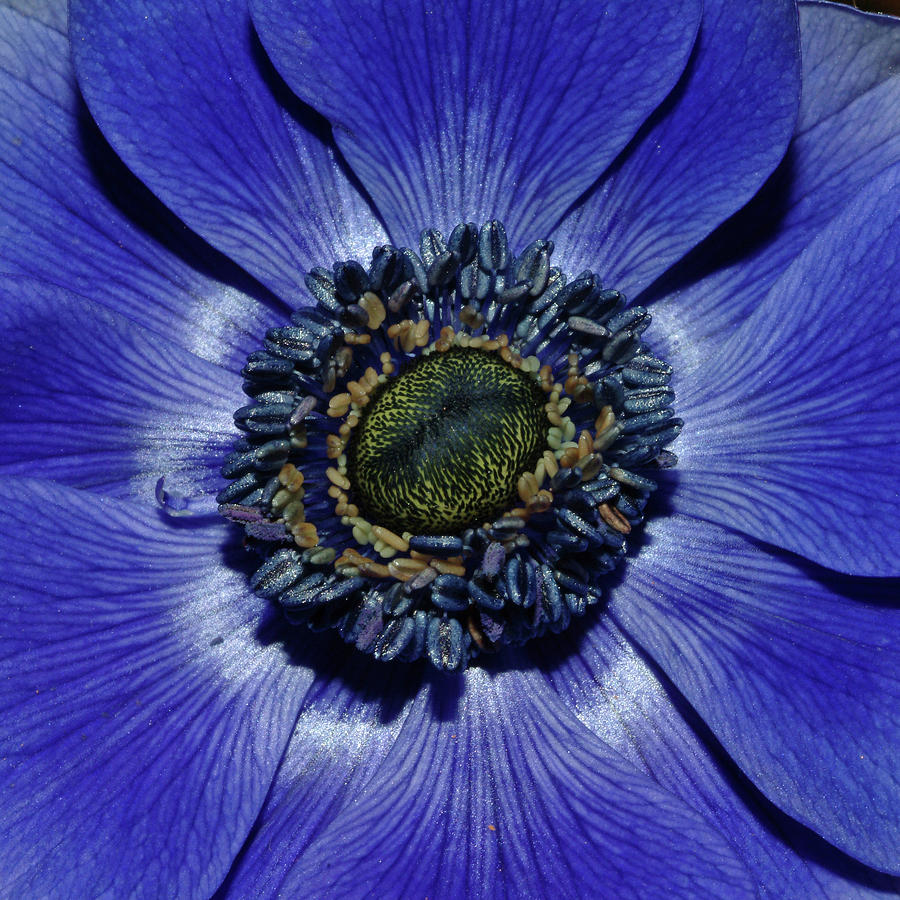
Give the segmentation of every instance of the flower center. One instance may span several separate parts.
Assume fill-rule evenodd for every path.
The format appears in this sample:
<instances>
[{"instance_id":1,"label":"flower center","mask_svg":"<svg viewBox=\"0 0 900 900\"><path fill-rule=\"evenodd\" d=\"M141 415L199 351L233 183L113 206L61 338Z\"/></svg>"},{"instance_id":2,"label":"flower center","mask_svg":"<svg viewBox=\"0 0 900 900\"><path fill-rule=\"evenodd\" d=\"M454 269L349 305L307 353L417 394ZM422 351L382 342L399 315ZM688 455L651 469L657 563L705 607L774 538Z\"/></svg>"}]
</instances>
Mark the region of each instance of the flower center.
<instances>
[{"instance_id":1,"label":"flower center","mask_svg":"<svg viewBox=\"0 0 900 900\"><path fill-rule=\"evenodd\" d=\"M408 370L386 383L365 410L347 452L352 495L367 518L400 532L451 535L493 519L511 506L519 476L533 469L545 449L549 424L544 408L544 396L535 378L504 362L498 355L478 349L457 347L418 358Z\"/></svg>"},{"instance_id":2,"label":"flower center","mask_svg":"<svg viewBox=\"0 0 900 900\"><path fill-rule=\"evenodd\" d=\"M550 264L551 242L536 240L515 257L500 222L458 225L447 240L435 230L423 231L419 251L376 246L368 269L354 261L311 271L305 280L315 303L293 313L290 325L267 332L264 350L251 354L243 371L249 402L234 414L242 434L221 469L229 484L219 493L220 512L243 527L247 545L264 557L250 584L260 595L278 601L288 621L337 630L345 640L383 660L427 658L439 670L460 670L476 655L554 631L602 600L603 579L625 555L627 536L642 523L655 469L675 462L666 448L682 427L672 410L671 369L642 339L651 317L587 271L571 281Z\"/></svg>"}]
</instances>

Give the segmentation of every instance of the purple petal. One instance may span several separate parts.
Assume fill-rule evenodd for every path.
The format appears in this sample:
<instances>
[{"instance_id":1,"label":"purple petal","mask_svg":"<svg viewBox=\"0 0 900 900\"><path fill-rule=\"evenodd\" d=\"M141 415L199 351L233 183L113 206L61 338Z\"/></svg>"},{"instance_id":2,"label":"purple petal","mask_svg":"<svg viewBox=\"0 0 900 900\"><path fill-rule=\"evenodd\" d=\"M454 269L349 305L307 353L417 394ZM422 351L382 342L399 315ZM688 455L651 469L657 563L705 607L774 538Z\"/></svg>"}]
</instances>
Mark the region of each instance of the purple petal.
<instances>
[{"instance_id":1,"label":"purple petal","mask_svg":"<svg viewBox=\"0 0 900 900\"><path fill-rule=\"evenodd\" d=\"M703 22L693 56L680 83L650 119L631 146L552 235L568 271L598 270L609 284L632 296L640 292L751 198L782 159L795 124L800 88L799 38L793 1L754 0L735 5L720 1L704 3Z\"/></svg>"},{"instance_id":2,"label":"purple petal","mask_svg":"<svg viewBox=\"0 0 900 900\"><path fill-rule=\"evenodd\" d=\"M301 109L272 72L254 37L245 3L216 0L187 4L161 0L73 0L70 6L70 28L76 72L91 112L121 158L184 222L293 306L303 301L302 273L315 265L367 253L385 237L364 199L348 180L323 134L323 124Z\"/></svg>"},{"instance_id":3,"label":"purple petal","mask_svg":"<svg viewBox=\"0 0 900 900\"><path fill-rule=\"evenodd\" d=\"M868 896L864 891L900 892L900 879L879 874L841 853L778 810L757 791L727 756L698 715L659 670L652 667L607 617L579 636L570 632L554 641L540 641L528 646L530 658L543 669L553 687L585 726L659 783L715 822L751 873L760 896L797 900L817 898Z\"/></svg>"},{"instance_id":4,"label":"purple petal","mask_svg":"<svg viewBox=\"0 0 900 900\"><path fill-rule=\"evenodd\" d=\"M832 569L863 575L900 574L900 529L897 513L900 460L896 429L900 416L900 307L895 298L900 278L900 208L896 202L900 179L900 165L874 182L811 244L761 301L753 314L717 353L703 360L675 386L686 427L676 449L681 459L677 509L728 526L797 553Z\"/></svg>"},{"instance_id":5,"label":"purple petal","mask_svg":"<svg viewBox=\"0 0 900 900\"><path fill-rule=\"evenodd\" d=\"M193 355L128 320L65 290L29 279L9 279L0 289L0 328L5 336L0 351L0 473L38 476L117 497L139 496L151 502L157 480L165 475L169 488L214 494L223 484L218 472L234 438L233 411L242 404L239 377Z\"/></svg>"},{"instance_id":6,"label":"purple petal","mask_svg":"<svg viewBox=\"0 0 900 900\"><path fill-rule=\"evenodd\" d=\"M323 634L315 637L319 676L309 689L282 766L262 810L255 831L235 863L221 891L222 897L277 896L287 874L307 846L348 805L353 803L389 757L416 696L423 686L421 668L373 663L334 638Z\"/></svg>"},{"instance_id":7,"label":"purple petal","mask_svg":"<svg viewBox=\"0 0 900 900\"><path fill-rule=\"evenodd\" d=\"M675 896L717 895L739 896L751 889L744 870L715 829L687 805L660 789L558 706L540 676L510 672L496 676L470 669L462 686L444 679L419 693L408 709L384 718L358 705L349 722L343 718L345 703L323 704L310 726L312 735L295 739L263 815L259 835L266 843L247 852L254 862L233 888L237 895L251 887L260 895L488 897L507 896L593 896L600 887L611 896L630 896L638 883L645 896L660 891ZM328 782L321 796L314 788L322 752L334 763L347 788L337 791ZM266 859L277 878L265 878ZM254 873L265 879L261 892Z\"/></svg>"},{"instance_id":8,"label":"purple petal","mask_svg":"<svg viewBox=\"0 0 900 900\"><path fill-rule=\"evenodd\" d=\"M880 174L900 160L900 129L896 112L900 105L900 19L866 14L832 3L800 3L803 85L798 125L785 160L754 201L652 290L654 318L660 323L685 336L695 350L701 338L714 339L750 313L779 276L829 222Z\"/></svg>"},{"instance_id":9,"label":"purple petal","mask_svg":"<svg viewBox=\"0 0 900 900\"><path fill-rule=\"evenodd\" d=\"M116 158L88 116L76 88L65 36L30 17L0 8L0 138L4 146L4 165L0 166L0 255L4 272L35 277L80 293L211 360L233 365L258 345L259 335L284 317L248 294L262 295L262 289L187 229L158 202Z\"/></svg>"},{"instance_id":10,"label":"purple petal","mask_svg":"<svg viewBox=\"0 0 900 900\"><path fill-rule=\"evenodd\" d=\"M280 642L260 637L266 626L268 607L247 589L245 576L230 566L226 524L175 528L141 507L38 481L7 479L0 484L6 526L0 552L6 592L1 614L3 659L0 663L0 707L2 711L2 868L5 888L14 896L207 896L223 878L257 815L289 737L310 674L290 664Z\"/></svg>"},{"instance_id":11,"label":"purple petal","mask_svg":"<svg viewBox=\"0 0 900 900\"><path fill-rule=\"evenodd\" d=\"M900 657L895 639L900 625L900 611L884 602L897 596L897 583L869 583L834 575L809 564L774 555L717 525L674 514L648 525L649 542L629 565L625 581L616 589L609 611L614 620L654 658L753 783L780 808L842 850L877 869L900 874L896 851L900 822L900 770L896 749L900 733Z\"/></svg>"},{"instance_id":12,"label":"purple petal","mask_svg":"<svg viewBox=\"0 0 900 900\"><path fill-rule=\"evenodd\" d=\"M251 3L255 24L266 49L293 90L332 121L338 145L367 188L395 240L414 240L422 227L452 227L457 221L502 218L517 241L544 236L573 201L600 175L674 85L684 67L699 21L699 3L685 0L658 5L651 14L626 0L492 3L449 2L429 5L418 0L396 0L375 9L363 0L296 0L283 4L260 0Z\"/></svg>"}]
</instances>

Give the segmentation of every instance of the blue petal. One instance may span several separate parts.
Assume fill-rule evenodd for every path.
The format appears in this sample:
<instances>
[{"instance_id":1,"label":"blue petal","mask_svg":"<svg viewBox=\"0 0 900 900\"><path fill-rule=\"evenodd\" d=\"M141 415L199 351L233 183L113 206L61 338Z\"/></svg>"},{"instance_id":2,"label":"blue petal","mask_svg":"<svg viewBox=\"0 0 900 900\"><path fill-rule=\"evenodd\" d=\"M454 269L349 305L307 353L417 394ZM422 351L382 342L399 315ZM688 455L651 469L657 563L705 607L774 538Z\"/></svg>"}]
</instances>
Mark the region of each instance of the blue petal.
<instances>
[{"instance_id":1,"label":"blue petal","mask_svg":"<svg viewBox=\"0 0 900 900\"><path fill-rule=\"evenodd\" d=\"M0 473L38 476L118 497L139 496L152 503L157 480L166 476L169 489L214 494L221 486L219 470L233 440L232 411L242 404L239 379L130 321L70 292L31 279L11 278L0 286L0 330L5 336L0 349Z\"/></svg>"},{"instance_id":2,"label":"blue petal","mask_svg":"<svg viewBox=\"0 0 900 900\"><path fill-rule=\"evenodd\" d=\"M815 898L869 896L868 890L900 895L900 878L883 875L846 856L776 809L751 784L728 757L697 714L659 670L648 663L607 617L579 636L570 632L556 640L529 644L529 654L580 721L642 771L716 823L752 875L760 896L791 900L811 900Z\"/></svg>"},{"instance_id":3,"label":"blue petal","mask_svg":"<svg viewBox=\"0 0 900 900\"><path fill-rule=\"evenodd\" d=\"M326 633L315 636L316 647L305 651L317 664L318 677L307 692L288 750L252 835L236 861L220 892L221 897L257 897L278 896L288 872L310 843L346 807L357 799L391 754L415 696L423 688L422 667L376 664Z\"/></svg>"},{"instance_id":4,"label":"blue petal","mask_svg":"<svg viewBox=\"0 0 900 900\"><path fill-rule=\"evenodd\" d=\"M7 9L0 9L0 138L5 150L0 170L0 256L4 272L35 277L67 287L123 314L206 358L234 365L253 349L266 328L285 318L249 295L263 290L189 231L144 188L114 155L88 116L76 88L66 37L38 21Z\"/></svg>"},{"instance_id":5,"label":"blue petal","mask_svg":"<svg viewBox=\"0 0 900 900\"><path fill-rule=\"evenodd\" d=\"M691 61L678 87L663 103L623 155L552 235L568 271L599 271L606 282L632 296L640 292L755 195L785 153L795 123L800 91L800 58L795 6L788 0L754 0L738 4L706 1L701 31Z\"/></svg>"},{"instance_id":6,"label":"blue petal","mask_svg":"<svg viewBox=\"0 0 900 900\"><path fill-rule=\"evenodd\" d=\"M648 525L648 543L632 561L608 609L613 619L654 658L753 783L781 809L841 849L874 868L900 875L897 847L900 836L900 762L895 749L900 736L900 662L896 638L900 625L900 611L885 602L897 598L897 582L867 582L837 576L804 562L774 555L717 525L674 514Z\"/></svg>"},{"instance_id":7,"label":"blue petal","mask_svg":"<svg viewBox=\"0 0 900 900\"><path fill-rule=\"evenodd\" d=\"M65 32L67 25L67 3L63 0L4 0L3 6L13 9L63 33Z\"/></svg>"},{"instance_id":8,"label":"blue petal","mask_svg":"<svg viewBox=\"0 0 900 900\"><path fill-rule=\"evenodd\" d=\"M683 69L697 30L701 4L686 0L657 5L652 14L627 0L565 0L558 2L469 3L464 0L434 4L415 0L395 0L376 9L365 0L295 0L285 4L251 0L254 21L264 45L291 88L333 122L337 144L368 190L395 240L413 240L421 227L449 227L461 220L503 218L517 242L546 235L570 204L602 173L676 82Z\"/></svg>"},{"instance_id":9,"label":"blue petal","mask_svg":"<svg viewBox=\"0 0 900 900\"><path fill-rule=\"evenodd\" d=\"M900 526L897 514L900 456L896 438L900 415L900 306L895 299L900 277L900 208L897 204L900 165L875 181L819 236L773 286L752 315L730 338L720 352L698 362L697 368L675 386L687 425L677 448L681 460L677 509L735 528L837 570L864 575L900 574Z\"/></svg>"},{"instance_id":10,"label":"blue petal","mask_svg":"<svg viewBox=\"0 0 900 900\"><path fill-rule=\"evenodd\" d=\"M803 90L797 127L785 160L757 197L683 264L652 289L654 319L663 327L685 336L686 350L696 353L701 337L714 340L748 315L779 276L829 222L880 174L900 160L900 129L896 112L900 105L900 20L867 14L831 3L800 3Z\"/></svg>"},{"instance_id":11,"label":"blue petal","mask_svg":"<svg viewBox=\"0 0 900 900\"><path fill-rule=\"evenodd\" d=\"M321 704L308 737L297 736L275 783L257 835L266 844L248 849L255 863L233 887L237 896L255 886L255 896L298 895L362 897L630 896L638 885L643 896L744 896L753 891L742 866L710 823L635 769L558 705L541 676L512 672L496 675L471 668L460 685L440 678L382 723L358 702L347 722L344 703ZM318 755L324 752L348 785L338 793L329 785L321 797L313 790ZM310 818L318 824L312 834L301 824ZM266 858L278 877L265 878ZM264 878L262 891L252 874Z\"/></svg>"},{"instance_id":12,"label":"blue petal","mask_svg":"<svg viewBox=\"0 0 900 900\"><path fill-rule=\"evenodd\" d=\"M224 876L257 815L289 737L309 677L308 670L289 665L281 643L262 639L267 605L247 592L245 577L226 563L226 526L171 528L139 507L44 482L6 479L0 485L5 527L0 553L6 596L0 612L3 654L0 670L2 790L0 864L6 889L14 896L207 896Z\"/></svg>"},{"instance_id":13,"label":"blue petal","mask_svg":"<svg viewBox=\"0 0 900 900\"><path fill-rule=\"evenodd\" d=\"M289 303L296 306L306 294L301 282L304 269L369 252L385 238L366 201L348 180L323 134L323 124L302 110L273 74L253 34L245 2L218 0L187 4L161 0L73 0L70 6L70 30L76 71L91 112L121 158L183 221Z\"/></svg>"}]
</instances>

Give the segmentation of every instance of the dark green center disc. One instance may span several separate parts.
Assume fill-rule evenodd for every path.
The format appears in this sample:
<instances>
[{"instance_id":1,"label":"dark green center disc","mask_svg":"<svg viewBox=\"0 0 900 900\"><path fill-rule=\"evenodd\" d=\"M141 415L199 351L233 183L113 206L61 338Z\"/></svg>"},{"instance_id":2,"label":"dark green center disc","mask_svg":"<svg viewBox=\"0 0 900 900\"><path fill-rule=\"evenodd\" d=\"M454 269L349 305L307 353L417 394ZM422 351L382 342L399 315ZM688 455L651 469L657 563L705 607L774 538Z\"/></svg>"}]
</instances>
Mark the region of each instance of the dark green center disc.
<instances>
[{"instance_id":1,"label":"dark green center disc","mask_svg":"<svg viewBox=\"0 0 900 900\"><path fill-rule=\"evenodd\" d=\"M435 352L416 361L410 368L387 382L367 405L346 449L353 500L372 525L382 525L395 531L437 535L456 534L496 517L513 505L519 476L534 469L547 445L548 422L544 408L546 397L534 378L505 363L497 354L469 348L454 348L444 353Z\"/></svg>"}]
</instances>

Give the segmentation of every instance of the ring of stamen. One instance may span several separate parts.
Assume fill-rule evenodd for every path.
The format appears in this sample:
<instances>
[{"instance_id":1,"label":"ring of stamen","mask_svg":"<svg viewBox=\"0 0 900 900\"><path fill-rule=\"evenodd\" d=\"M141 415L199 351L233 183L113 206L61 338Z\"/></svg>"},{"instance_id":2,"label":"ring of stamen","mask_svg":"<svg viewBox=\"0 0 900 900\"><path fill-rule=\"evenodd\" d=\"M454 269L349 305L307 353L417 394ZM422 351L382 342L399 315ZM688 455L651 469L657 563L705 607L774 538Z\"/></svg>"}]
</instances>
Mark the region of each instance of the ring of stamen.
<instances>
[{"instance_id":1,"label":"ring of stamen","mask_svg":"<svg viewBox=\"0 0 900 900\"><path fill-rule=\"evenodd\" d=\"M561 628L600 599L599 580L624 554L626 536L638 525L654 481L633 470L653 464L669 465L673 456L663 449L681 429L671 410L670 368L651 354L640 336L650 321L644 309L626 308L621 293L604 290L589 272L570 282L548 264L553 245L539 240L512 258L499 222L478 229L461 224L446 241L435 231L424 232L420 252L377 247L368 271L356 263L336 264L333 274L314 269L306 279L317 306L294 314L291 326L268 332L265 351L251 355L244 373L252 402L234 415L244 435L222 469L231 484L219 496L222 513L243 525L249 543L267 556L251 581L258 593L279 600L289 620L337 629L359 648L385 659L426 657L440 669L457 669L482 652ZM541 443L522 459L502 461L502 491L478 513L431 528L427 486L419 494L417 517L395 512L393 499L379 504L359 488L361 467L354 456L372 409L430 356L472 356L527 378L541 422ZM400 480L419 477L413 467ZM477 459L460 471L477 471Z\"/></svg>"}]
</instances>

